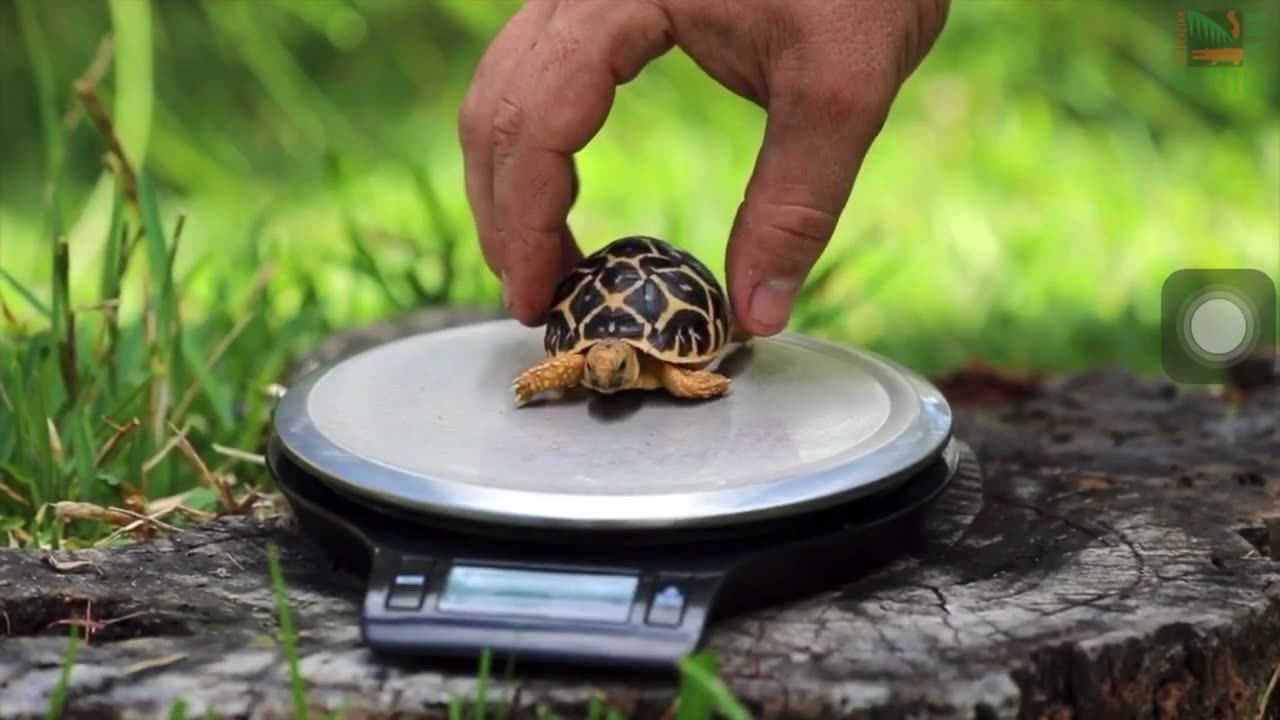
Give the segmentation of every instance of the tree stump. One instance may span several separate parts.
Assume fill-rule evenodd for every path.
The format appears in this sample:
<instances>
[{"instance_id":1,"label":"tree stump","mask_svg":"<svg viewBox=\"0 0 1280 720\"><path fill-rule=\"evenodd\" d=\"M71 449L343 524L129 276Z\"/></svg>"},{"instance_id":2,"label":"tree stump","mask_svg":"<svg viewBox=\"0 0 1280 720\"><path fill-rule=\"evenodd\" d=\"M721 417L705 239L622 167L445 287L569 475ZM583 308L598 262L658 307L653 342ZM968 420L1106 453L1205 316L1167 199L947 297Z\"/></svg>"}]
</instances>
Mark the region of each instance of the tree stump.
<instances>
[{"instance_id":1,"label":"tree stump","mask_svg":"<svg viewBox=\"0 0 1280 720\"><path fill-rule=\"evenodd\" d=\"M1280 719L1280 589L1279 524L1269 520L1280 499L1280 388L1274 377L1232 394L1182 393L1167 383L1107 369L1043 379L1007 379L969 372L938 380L957 408L957 435L975 450L981 471L950 488L933 516L920 549L860 582L811 598L723 621L710 627L706 645L719 652L722 678L756 717L1141 719ZM313 709L347 709L346 717L445 717L451 697L475 698L474 670L371 656L359 643L356 617L363 590L359 580L335 573L314 546L280 523L230 516L181 533L110 550L53 554L0 549L0 716L43 717L60 672L70 619L90 613L100 628L77 651L64 717L160 717L180 698L190 718L212 710L222 717L292 717L292 699L264 550L269 541L280 547L308 702ZM515 714L531 717L540 705L566 717L583 717L594 695L629 717L658 717L670 712L675 680L582 674L520 676L510 686L490 680L490 702L511 697ZM355 344L388 339L375 331Z\"/></svg>"}]
</instances>

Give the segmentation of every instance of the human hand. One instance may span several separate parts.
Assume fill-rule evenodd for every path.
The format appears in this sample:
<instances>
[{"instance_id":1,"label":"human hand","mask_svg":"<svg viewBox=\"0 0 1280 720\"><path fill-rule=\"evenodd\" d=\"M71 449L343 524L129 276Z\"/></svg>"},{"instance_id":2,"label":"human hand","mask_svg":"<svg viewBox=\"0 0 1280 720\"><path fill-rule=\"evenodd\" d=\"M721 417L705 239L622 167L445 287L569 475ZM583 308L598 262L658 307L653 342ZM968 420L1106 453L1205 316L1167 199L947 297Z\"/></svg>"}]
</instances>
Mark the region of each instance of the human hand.
<instances>
[{"instance_id":1,"label":"human hand","mask_svg":"<svg viewBox=\"0 0 1280 720\"><path fill-rule=\"evenodd\" d=\"M677 45L721 85L765 108L768 115L762 146L729 235L725 261L727 288L738 324L751 335L773 335L786 325L797 290L830 240L864 157L883 124L899 88L929 50L944 25L949 0L699 0L527 0L494 39L480 63L458 117L465 162L466 189L486 263L503 281L504 302L513 316L526 325L542 323L558 278L582 255L565 220L578 191L573 156L603 127L617 87L631 80L653 59Z\"/></svg>"}]
</instances>

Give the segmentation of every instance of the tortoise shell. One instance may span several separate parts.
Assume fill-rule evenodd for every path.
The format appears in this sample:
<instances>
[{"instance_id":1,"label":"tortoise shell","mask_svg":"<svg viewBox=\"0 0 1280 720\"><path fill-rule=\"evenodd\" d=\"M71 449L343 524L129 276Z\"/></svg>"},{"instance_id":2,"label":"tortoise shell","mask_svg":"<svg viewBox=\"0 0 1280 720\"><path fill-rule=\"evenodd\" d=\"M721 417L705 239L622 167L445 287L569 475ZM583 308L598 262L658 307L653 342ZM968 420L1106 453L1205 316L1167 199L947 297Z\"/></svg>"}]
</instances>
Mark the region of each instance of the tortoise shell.
<instances>
[{"instance_id":1,"label":"tortoise shell","mask_svg":"<svg viewBox=\"0 0 1280 720\"><path fill-rule=\"evenodd\" d=\"M645 236L625 236L586 256L557 286L545 327L544 347L549 357L579 352L604 339L618 339L642 352L670 363L694 364L710 361L726 343L730 330L730 316L723 288L707 268L691 254L658 239Z\"/></svg>"}]
</instances>

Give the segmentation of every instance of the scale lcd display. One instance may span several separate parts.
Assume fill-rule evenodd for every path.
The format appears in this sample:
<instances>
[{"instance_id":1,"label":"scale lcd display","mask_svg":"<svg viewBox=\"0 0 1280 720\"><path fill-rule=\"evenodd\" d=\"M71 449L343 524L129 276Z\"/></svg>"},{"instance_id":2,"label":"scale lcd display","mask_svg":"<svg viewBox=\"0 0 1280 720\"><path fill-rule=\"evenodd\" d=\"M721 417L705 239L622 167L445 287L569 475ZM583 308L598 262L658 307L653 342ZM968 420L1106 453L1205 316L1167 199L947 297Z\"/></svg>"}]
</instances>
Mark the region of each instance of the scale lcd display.
<instances>
[{"instance_id":1,"label":"scale lcd display","mask_svg":"<svg viewBox=\"0 0 1280 720\"><path fill-rule=\"evenodd\" d=\"M455 565L450 570L438 606L440 610L472 614L519 615L579 621L624 623L628 620L638 581L638 576L588 573L540 571L469 565Z\"/></svg>"}]
</instances>

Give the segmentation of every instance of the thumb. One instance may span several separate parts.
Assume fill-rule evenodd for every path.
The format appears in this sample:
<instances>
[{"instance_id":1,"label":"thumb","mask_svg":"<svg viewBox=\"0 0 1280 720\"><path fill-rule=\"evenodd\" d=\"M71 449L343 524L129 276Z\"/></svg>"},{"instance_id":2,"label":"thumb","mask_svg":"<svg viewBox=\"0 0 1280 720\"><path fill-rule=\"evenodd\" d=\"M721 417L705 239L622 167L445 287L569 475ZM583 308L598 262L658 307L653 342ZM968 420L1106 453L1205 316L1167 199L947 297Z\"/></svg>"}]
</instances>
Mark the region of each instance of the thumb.
<instances>
[{"instance_id":1,"label":"thumb","mask_svg":"<svg viewBox=\"0 0 1280 720\"><path fill-rule=\"evenodd\" d=\"M786 327L798 290L830 240L849 197L855 177L867 151L884 122L889 102L882 93L859 98L855 83L828 92L780 92L771 102L761 149L743 200L735 217L726 252L727 285L735 317L741 328L752 335L771 336Z\"/></svg>"}]
</instances>

